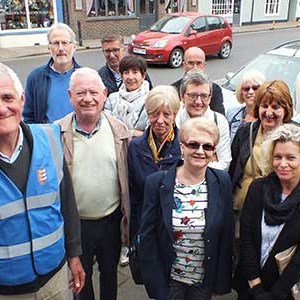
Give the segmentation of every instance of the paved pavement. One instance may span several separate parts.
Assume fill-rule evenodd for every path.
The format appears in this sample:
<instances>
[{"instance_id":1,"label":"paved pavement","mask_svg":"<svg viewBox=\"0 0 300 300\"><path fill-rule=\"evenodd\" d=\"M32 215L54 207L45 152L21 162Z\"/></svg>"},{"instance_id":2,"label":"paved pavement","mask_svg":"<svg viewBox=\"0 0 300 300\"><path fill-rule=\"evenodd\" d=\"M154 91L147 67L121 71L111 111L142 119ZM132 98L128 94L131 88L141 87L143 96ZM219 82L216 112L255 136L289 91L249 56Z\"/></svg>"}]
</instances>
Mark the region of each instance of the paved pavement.
<instances>
[{"instance_id":1,"label":"paved pavement","mask_svg":"<svg viewBox=\"0 0 300 300\"><path fill-rule=\"evenodd\" d=\"M23 57L34 56L43 54L47 54L48 52L47 46L35 45L34 46L24 47L4 48L0 48L0 61L3 62L7 60L10 60ZM277 30L283 30L281 29L300 27L300 23L294 22L279 22L274 24L270 22L271 23L257 24L259 25L236 26L233 27L233 33L236 34L254 32L260 31ZM82 46L78 46L77 51L100 48L100 42L99 38L94 40L86 40L82 41ZM125 37L125 44L128 44L130 40L130 37Z\"/></svg>"}]
</instances>

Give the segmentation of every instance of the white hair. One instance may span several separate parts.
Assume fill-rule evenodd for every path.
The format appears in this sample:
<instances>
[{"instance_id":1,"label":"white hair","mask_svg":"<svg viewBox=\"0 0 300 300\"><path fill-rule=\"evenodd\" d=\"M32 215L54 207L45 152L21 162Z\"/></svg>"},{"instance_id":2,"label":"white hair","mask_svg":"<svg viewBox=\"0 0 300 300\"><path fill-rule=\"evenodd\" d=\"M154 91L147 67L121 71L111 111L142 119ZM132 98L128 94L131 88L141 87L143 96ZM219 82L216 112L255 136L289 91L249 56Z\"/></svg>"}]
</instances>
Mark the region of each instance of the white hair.
<instances>
[{"instance_id":1,"label":"white hair","mask_svg":"<svg viewBox=\"0 0 300 300\"><path fill-rule=\"evenodd\" d=\"M16 74L11 68L6 65L2 63L0 63L0 78L4 76L8 76L12 81L16 91L18 95L18 97L21 97L24 92L24 90L20 80Z\"/></svg>"},{"instance_id":2,"label":"white hair","mask_svg":"<svg viewBox=\"0 0 300 300\"><path fill-rule=\"evenodd\" d=\"M74 87L74 82L77 76L81 76L80 75L94 79L98 82L101 89L102 90L104 90L106 88L98 72L91 68L87 67L83 67L75 70L72 74L70 78L69 84L69 88L71 91Z\"/></svg>"},{"instance_id":3,"label":"white hair","mask_svg":"<svg viewBox=\"0 0 300 300\"><path fill-rule=\"evenodd\" d=\"M74 32L67 24L63 23L54 23L50 28L47 34L48 43L52 42L51 41L51 36L54 31L59 30L63 30L67 32L68 32L69 36L70 36L70 40L72 43L76 43L76 36Z\"/></svg>"}]
</instances>

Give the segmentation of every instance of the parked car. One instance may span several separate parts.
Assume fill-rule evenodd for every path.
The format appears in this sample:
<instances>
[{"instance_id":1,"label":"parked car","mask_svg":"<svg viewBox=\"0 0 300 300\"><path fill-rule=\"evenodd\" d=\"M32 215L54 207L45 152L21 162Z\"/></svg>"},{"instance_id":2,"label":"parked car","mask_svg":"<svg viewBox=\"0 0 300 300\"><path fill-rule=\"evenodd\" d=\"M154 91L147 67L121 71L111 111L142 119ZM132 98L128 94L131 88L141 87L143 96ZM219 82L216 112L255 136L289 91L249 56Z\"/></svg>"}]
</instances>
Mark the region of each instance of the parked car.
<instances>
[{"instance_id":1,"label":"parked car","mask_svg":"<svg viewBox=\"0 0 300 300\"><path fill-rule=\"evenodd\" d=\"M235 96L235 91L238 84L246 71L252 70L254 69L259 71L264 74L267 80L283 79L287 83L293 96L294 106L295 110L300 114L300 106L299 99L297 102L295 95L295 87L296 78L300 73L300 40L296 40L281 44L270 50L260 55L234 73L227 73L226 77L227 81L222 85L225 109L227 110L232 107L239 105ZM298 87L299 89L300 82L298 82Z\"/></svg>"},{"instance_id":2,"label":"parked car","mask_svg":"<svg viewBox=\"0 0 300 300\"><path fill-rule=\"evenodd\" d=\"M229 23L223 17L212 15L207 15L188 12L190 13L176 13L167 15L155 23L150 29L140 33L134 37L132 41L128 46L128 52L141 55L150 63L168 63L171 67L176 68L182 66L184 50L192 46L198 46L202 48L207 55L217 54L222 58L228 58L231 52L232 44L232 29Z\"/></svg>"}]
</instances>

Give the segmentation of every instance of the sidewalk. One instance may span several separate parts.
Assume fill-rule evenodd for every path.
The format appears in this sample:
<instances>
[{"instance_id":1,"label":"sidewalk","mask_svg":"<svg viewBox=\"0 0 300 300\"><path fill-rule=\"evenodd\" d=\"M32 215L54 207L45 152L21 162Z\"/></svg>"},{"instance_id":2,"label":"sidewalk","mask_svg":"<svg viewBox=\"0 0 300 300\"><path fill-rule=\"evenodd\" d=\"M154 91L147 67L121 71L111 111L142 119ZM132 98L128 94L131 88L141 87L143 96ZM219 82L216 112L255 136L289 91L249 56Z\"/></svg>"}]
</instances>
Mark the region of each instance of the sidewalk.
<instances>
[{"instance_id":1,"label":"sidewalk","mask_svg":"<svg viewBox=\"0 0 300 300\"><path fill-rule=\"evenodd\" d=\"M35 46L26 47L4 48L0 48L0 61L3 62L8 60L12 60L18 58L33 56L45 54L48 54L48 46L35 45ZM300 25L296 22L281 22L273 24L271 23L267 23L255 25L237 26L233 26L233 33L237 34L262 31L274 30L278 30L297 27ZM100 42L99 38L94 40L83 40L82 45L77 47L77 51L80 51L90 49L95 49L100 48ZM125 45L129 43L131 38L129 37L124 37L125 41Z\"/></svg>"}]
</instances>

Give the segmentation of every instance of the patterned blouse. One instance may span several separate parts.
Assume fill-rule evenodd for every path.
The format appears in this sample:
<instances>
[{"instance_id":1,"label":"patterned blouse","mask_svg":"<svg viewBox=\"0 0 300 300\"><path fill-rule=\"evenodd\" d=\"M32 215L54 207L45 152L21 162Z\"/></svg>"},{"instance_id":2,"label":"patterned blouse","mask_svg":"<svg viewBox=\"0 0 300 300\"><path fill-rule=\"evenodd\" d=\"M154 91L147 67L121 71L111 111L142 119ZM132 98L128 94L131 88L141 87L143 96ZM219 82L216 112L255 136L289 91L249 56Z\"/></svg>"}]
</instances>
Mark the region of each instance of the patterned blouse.
<instances>
[{"instance_id":1,"label":"patterned blouse","mask_svg":"<svg viewBox=\"0 0 300 300\"><path fill-rule=\"evenodd\" d=\"M204 275L203 260L204 262L204 237L203 239L205 224L205 210L207 207L207 185L205 180L195 185L186 185L181 183L176 180L174 191L174 199L172 220L173 224L174 244L173 245L176 257L173 263L171 274L172 279L178 281L189 284L195 284L203 281Z\"/></svg>"}]
</instances>

